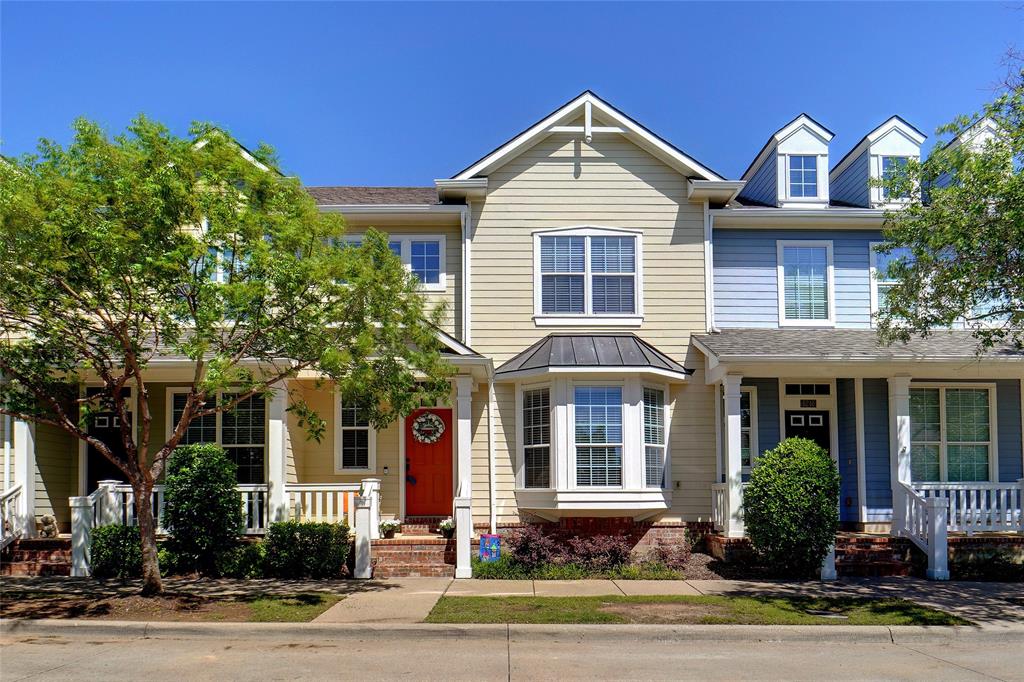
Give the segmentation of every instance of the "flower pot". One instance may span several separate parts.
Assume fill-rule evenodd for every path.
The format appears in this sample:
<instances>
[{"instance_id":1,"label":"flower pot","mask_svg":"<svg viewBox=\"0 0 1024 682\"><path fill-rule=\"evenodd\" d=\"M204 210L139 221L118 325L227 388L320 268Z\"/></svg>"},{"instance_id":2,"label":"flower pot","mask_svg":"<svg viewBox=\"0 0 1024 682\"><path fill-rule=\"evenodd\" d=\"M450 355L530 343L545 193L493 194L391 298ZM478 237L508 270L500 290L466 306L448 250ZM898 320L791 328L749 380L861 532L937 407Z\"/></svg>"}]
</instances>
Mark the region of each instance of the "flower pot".
<instances>
[{"instance_id":1,"label":"flower pot","mask_svg":"<svg viewBox=\"0 0 1024 682\"><path fill-rule=\"evenodd\" d=\"M393 539L395 536L396 530L394 529L388 529L383 532L383 538L388 539Z\"/></svg>"},{"instance_id":2,"label":"flower pot","mask_svg":"<svg viewBox=\"0 0 1024 682\"><path fill-rule=\"evenodd\" d=\"M455 532L455 528L446 528L441 530L442 536L446 539L453 539Z\"/></svg>"}]
</instances>

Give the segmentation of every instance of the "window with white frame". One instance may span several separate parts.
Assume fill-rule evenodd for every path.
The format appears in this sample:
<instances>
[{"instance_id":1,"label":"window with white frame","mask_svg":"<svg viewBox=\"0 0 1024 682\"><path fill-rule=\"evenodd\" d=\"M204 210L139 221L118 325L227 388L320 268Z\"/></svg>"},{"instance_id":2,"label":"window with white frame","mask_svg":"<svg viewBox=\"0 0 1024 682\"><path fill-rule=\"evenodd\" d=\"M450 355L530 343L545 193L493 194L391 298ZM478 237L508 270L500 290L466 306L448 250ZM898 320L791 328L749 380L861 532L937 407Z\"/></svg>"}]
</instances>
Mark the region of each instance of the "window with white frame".
<instances>
[{"instance_id":1,"label":"window with white frame","mask_svg":"<svg viewBox=\"0 0 1024 682\"><path fill-rule=\"evenodd\" d=\"M883 156L881 159L881 176L883 180L887 181L894 177L898 172L906 167L908 162L909 157L901 156ZM884 199L890 199L890 188L887 186L882 186L882 195ZM901 199L909 198L909 193L903 192L896 198Z\"/></svg>"},{"instance_id":2,"label":"window with white frame","mask_svg":"<svg viewBox=\"0 0 1024 682\"><path fill-rule=\"evenodd\" d=\"M181 441L182 445L198 443L215 443L220 445L228 456L237 466L237 476L239 484L256 484L265 482L266 428L266 408L264 396L257 395L242 400L233 410L199 417L191 421ZM187 391L173 391L170 403L170 427L176 425L185 411ZM221 401L234 400L235 394L225 393L220 396Z\"/></svg>"},{"instance_id":3,"label":"window with white frame","mask_svg":"<svg viewBox=\"0 0 1024 682\"><path fill-rule=\"evenodd\" d=\"M617 386L575 386L574 393L576 465L576 486L619 486L622 482L623 418L622 388Z\"/></svg>"},{"instance_id":4,"label":"window with white frame","mask_svg":"<svg viewBox=\"0 0 1024 682\"><path fill-rule=\"evenodd\" d=\"M817 156L811 155L791 155L788 157L789 163L789 197L794 198L818 198L817 171Z\"/></svg>"},{"instance_id":5,"label":"window with white frame","mask_svg":"<svg viewBox=\"0 0 1024 682\"><path fill-rule=\"evenodd\" d=\"M376 469L375 454L376 431L371 426L366 409L352 402L338 399L335 420L336 427L335 450L335 472L340 473L372 472Z\"/></svg>"},{"instance_id":6,"label":"window with white frame","mask_svg":"<svg viewBox=\"0 0 1024 682\"><path fill-rule=\"evenodd\" d=\"M993 388L989 386L911 387L910 394L911 449L911 480L923 482L934 481L965 482L989 481L993 469L994 443L994 418Z\"/></svg>"},{"instance_id":7,"label":"window with white frame","mask_svg":"<svg viewBox=\"0 0 1024 682\"><path fill-rule=\"evenodd\" d=\"M777 244L777 258L779 305L779 320L781 325L821 326L834 324L834 279L832 241L791 241L779 240Z\"/></svg>"},{"instance_id":8,"label":"window with white frame","mask_svg":"<svg viewBox=\"0 0 1024 682\"><path fill-rule=\"evenodd\" d=\"M883 242L871 242L870 247L870 268L871 314L876 315L884 309L888 292L897 282L889 272L889 267L892 263L910 259L912 255L910 250L905 247L894 248L887 253L880 252L879 248Z\"/></svg>"},{"instance_id":9,"label":"window with white frame","mask_svg":"<svg viewBox=\"0 0 1024 682\"><path fill-rule=\"evenodd\" d=\"M613 233L591 228L553 234L536 234L535 239L537 278L535 282L535 312L538 317L587 316L610 318L634 317L640 314L641 285L639 274L640 251L638 235Z\"/></svg>"},{"instance_id":10,"label":"window with white frame","mask_svg":"<svg viewBox=\"0 0 1024 682\"><path fill-rule=\"evenodd\" d=\"M645 486L652 488L665 488L666 437L665 394L663 390L644 386L643 395L644 437L645 455Z\"/></svg>"},{"instance_id":11,"label":"window with white frame","mask_svg":"<svg viewBox=\"0 0 1024 682\"><path fill-rule=\"evenodd\" d=\"M444 291L446 282L445 251L445 235L390 235L388 244L390 249L417 278L423 291ZM359 246L362 240L358 236L344 238L342 245Z\"/></svg>"},{"instance_id":12,"label":"window with white frame","mask_svg":"<svg viewBox=\"0 0 1024 682\"><path fill-rule=\"evenodd\" d=\"M523 482L525 488L550 488L551 415L549 387L524 390L522 407L524 456L523 469Z\"/></svg>"}]
</instances>

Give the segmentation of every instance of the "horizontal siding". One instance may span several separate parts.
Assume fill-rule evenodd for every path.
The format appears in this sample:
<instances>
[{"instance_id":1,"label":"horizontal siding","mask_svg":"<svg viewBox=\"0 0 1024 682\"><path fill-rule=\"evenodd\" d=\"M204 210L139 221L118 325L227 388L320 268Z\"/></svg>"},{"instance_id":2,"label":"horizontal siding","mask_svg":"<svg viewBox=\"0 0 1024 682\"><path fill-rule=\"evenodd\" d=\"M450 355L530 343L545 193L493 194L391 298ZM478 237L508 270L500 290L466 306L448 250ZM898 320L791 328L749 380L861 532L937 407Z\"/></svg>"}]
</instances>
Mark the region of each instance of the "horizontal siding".
<instances>
[{"instance_id":1,"label":"horizontal siding","mask_svg":"<svg viewBox=\"0 0 1024 682\"><path fill-rule=\"evenodd\" d=\"M597 136L589 146L574 135L554 134L489 175L487 200L473 203L472 290L472 346L480 353L493 357L497 366L552 331L594 332L591 327L565 328L537 327L533 319L533 230L586 225L643 230L643 288L645 317L642 328L634 331L680 362L686 355L690 333L704 330L703 207L687 202L685 177L619 136Z\"/></svg>"},{"instance_id":2,"label":"horizontal siding","mask_svg":"<svg viewBox=\"0 0 1024 682\"><path fill-rule=\"evenodd\" d=\"M1024 454L1022 454L1021 397L1021 382L1015 379L997 380L997 411L999 480L1003 482L1014 482L1024 477Z\"/></svg>"},{"instance_id":3,"label":"horizontal siding","mask_svg":"<svg viewBox=\"0 0 1024 682\"><path fill-rule=\"evenodd\" d=\"M889 426L888 383L886 379L864 379L863 386L865 445L865 474L868 522L885 522L891 520L892 508L891 472L889 450Z\"/></svg>"},{"instance_id":4,"label":"horizontal siding","mask_svg":"<svg viewBox=\"0 0 1024 682\"><path fill-rule=\"evenodd\" d=\"M756 202L773 206L777 204L778 196L777 172L778 164L778 157L775 152L767 156L744 187L739 196L739 200L750 199Z\"/></svg>"},{"instance_id":5,"label":"horizontal siding","mask_svg":"<svg viewBox=\"0 0 1024 682\"><path fill-rule=\"evenodd\" d=\"M880 232L875 230L837 232L784 230L774 231L717 229L714 234L713 250L715 322L718 327L778 327L777 240L830 240L833 244L837 327L860 328L870 327L869 243L882 240Z\"/></svg>"},{"instance_id":6,"label":"horizontal siding","mask_svg":"<svg viewBox=\"0 0 1024 682\"><path fill-rule=\"evenodd\" d=\"M36 467L35 476L35 509L37 519L43 515L51 513L55 516L61 532L70 532L70 518L69 497L78 495L78 441L68 433L57 427L39 423L35 428Z\"/></svg>"},{"instance_id":7,"label":"horizontal siding","mask_svg":"<svg viewBox=\"0 0 1024 682\"><path fill-rule=\"evenodd\" d=\"M840 500L840 520L847 522L855 522L859 520L859 505L857 483L857 432L855 398L855 383L853 379L837 379L836 384L836 404L838 440L838 450L837 457L841 479Z\"/></svg>"},{"instance_id":8,"label":"horizontal siding","mask_svg":"<svg viewBox=\"0 0 1024 682\"><path fill-rule=\"evenodd\" d=\"M837 200L854 206L869 207L869 158L868 151L866 150L849 164L845 170L831 182L830 195L832 200Z\"/></svg>"}]
</instances>

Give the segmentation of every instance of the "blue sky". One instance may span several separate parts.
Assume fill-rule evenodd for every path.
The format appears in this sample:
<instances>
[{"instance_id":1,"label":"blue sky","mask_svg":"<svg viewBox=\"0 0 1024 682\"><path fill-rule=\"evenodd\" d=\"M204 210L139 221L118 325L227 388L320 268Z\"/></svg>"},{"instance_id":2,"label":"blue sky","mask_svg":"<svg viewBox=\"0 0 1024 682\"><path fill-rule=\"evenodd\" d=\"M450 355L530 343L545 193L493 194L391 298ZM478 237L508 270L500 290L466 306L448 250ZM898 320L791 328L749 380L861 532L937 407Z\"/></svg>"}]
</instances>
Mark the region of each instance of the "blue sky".
<instances>
[{"instance_id":1,"label":"blue sky","mask_svg":"<svg viewBox=\"0 0 1024 682\"><path fill-rule=\"evenodd\" d=\"M831 149L833 163L867 131L895 112L929 134L957 113L970 113L991 97L1003 54L1013 43L1024 49L1024 11L1004 2L883 4L741 3L388 4L320 3L25 3L0 1L0 153L14 156L33 149L38 136L67 141L70 121L84 114L116 132L141 111L183 134L192 120L216 121L249 147L265 140L277 149L284 170L310 184L418 185L451 175L587 88L727 177L738 177L772 132L803 110L837 133Z\"/></svg>"}]
</instances>

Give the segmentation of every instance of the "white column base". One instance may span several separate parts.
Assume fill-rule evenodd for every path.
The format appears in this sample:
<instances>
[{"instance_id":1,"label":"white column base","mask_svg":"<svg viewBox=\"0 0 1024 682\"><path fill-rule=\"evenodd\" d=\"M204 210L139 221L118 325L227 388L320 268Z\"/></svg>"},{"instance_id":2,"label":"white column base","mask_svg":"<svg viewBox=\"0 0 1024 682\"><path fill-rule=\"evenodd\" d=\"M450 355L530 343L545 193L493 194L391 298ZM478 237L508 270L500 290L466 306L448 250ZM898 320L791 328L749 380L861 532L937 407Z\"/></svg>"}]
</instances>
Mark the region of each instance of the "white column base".
<instances>
[{"instance_id":1,"label":"white column base","mask_svg":"<svg viewBox=\"0 0 1024 682\"><path fill-rule=\"evenodd\" d=\"M91 534L93 523L93 507L89 496L69 497L71 512L72 536L72 563L71 576L76 577L87 577L91 575L90 561L91 539Z\"/></svg>"},{"instance_id":2,"label":"white column base","mask_svg":"<svg viewBox=\"0 0 1024 682\"><path fill-rule=\"evenodd\" d=\"M820 579L823 581L833 581L837 579L837 573L835 563L835 545L833 544L830 548L828 553L823 561L820 572Z\"/></svg>"},{"instance_id":3,"label":"white column base","mask_svg":"<svg viewBox=\"0 0 1024 682\"><path fill-rule=\"evenodd\" d=\"M456 535L456 567L455 578L460 579L472 578L471 555L471 541L473 533L471 499L462 497L454 499L455 511Z\"/></svg>"},{"instance_id":4,"label":"white column base","mask_svg":"<svg viewBox=\"0 0 1024 682\"><path fill-rule=\"evenodd\" d=\"M357 579L369 579L372 575L370 521L370 497L355 496L355 538L354 542L355 562L353 577Z\"/></svg>"}]
</instances>

